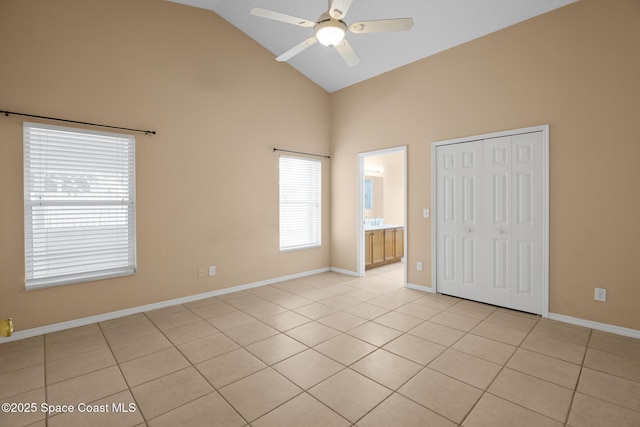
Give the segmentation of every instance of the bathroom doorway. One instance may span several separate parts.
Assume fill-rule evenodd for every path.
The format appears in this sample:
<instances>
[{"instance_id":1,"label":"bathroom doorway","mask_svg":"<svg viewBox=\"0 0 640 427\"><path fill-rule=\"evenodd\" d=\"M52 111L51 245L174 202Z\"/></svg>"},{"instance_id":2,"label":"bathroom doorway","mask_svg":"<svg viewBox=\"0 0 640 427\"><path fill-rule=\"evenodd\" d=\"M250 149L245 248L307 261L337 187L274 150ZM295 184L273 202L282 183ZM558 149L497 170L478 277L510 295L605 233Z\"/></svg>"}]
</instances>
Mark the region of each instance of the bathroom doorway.
<instances>
[{"instance_id":1,"label":"bathroom doorway","mask_svg":"<svg viewBox=\"0 0 640 427\"><path fill-rule=\"evenodd\" d=\"M358 261L357 272L359 276L374 275L382 271L402 269L402 286L406 286L407 280L406 262L407 236L406 146L392 148L362 153L358 155L358 237L357 257Z\"/></svg>"}]
</instances>

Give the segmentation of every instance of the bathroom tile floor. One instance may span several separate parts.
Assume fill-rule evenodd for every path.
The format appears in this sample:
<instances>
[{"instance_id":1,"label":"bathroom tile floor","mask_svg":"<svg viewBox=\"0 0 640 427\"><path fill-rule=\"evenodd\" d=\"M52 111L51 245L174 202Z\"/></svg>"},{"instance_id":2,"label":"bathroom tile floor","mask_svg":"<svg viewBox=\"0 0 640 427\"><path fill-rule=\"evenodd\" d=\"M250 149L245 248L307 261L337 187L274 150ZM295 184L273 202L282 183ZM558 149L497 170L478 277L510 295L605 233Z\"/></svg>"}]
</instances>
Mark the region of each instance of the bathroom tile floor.
<instances>
[{"instance_id":1,"label":"bathroom tile floor","mask_svg":"<svg viewBox=\"0 0 640 427\"><path fill-rule=\"evenodd\" d=\"M402 264L371 269L363 279L329 272L13 342L0 344L0 403L15 403L13 409L36 409L22 413L0 412L0 426L239 426L516 426L640 426L640 341L483 304L402 288Z\"/></svg>"}]
</instances>

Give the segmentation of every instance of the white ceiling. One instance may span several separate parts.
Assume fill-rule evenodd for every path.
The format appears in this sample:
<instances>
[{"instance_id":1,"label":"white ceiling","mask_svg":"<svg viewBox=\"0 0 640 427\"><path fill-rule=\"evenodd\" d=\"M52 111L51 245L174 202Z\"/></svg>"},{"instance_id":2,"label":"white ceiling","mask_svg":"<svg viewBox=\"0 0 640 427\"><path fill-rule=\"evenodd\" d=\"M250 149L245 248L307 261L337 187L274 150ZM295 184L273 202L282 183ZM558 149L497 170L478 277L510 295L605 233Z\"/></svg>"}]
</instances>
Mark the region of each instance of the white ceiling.
<instances>
[{"instance_id":1,"label":"white ceiling","mask_svg":"<svg viewBox=\"0 0 640 427\"><path fill-rule=\"evenodd\" d=\"M360 64L349 68L334 48L323 46L317 43L288 61L290 65L330 93L410 63L574 2L573 0L354 0L344 21L348 24L358 21L411 17L414 21L414 27L407 32L356 34L348 33L347 39L361 59ZM250 9L258 7L314 21L324 12L328 10L328 0L168 0L213 11L273 53L274 58L313 35L313 28L305 28L254 16L249 13Z\"/></svg>"}]
</instances>

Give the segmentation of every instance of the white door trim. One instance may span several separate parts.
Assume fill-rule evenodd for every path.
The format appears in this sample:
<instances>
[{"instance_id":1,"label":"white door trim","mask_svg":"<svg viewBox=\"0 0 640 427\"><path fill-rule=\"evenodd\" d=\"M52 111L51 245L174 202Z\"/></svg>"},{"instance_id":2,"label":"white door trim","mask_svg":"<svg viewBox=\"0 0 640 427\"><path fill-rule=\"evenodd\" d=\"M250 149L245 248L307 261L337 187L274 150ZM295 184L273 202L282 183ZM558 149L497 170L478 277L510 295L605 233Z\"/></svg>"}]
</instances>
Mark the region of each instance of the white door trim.
<instances>
[{"instance_id":1,"label":"white door trim","mask_svg":"<svg viewBox=\"0 0 640 427\"><path fill-rule=\"evenodd\" d=\"M542 317L549 317L549 124L503 131L433 142L431 148L431 210L432 214L431 223L432 267L431 288L433 292L437 292L437 217L437 209L436 205L437 193L436 166L437 168L436 148L440 146L514 135L535 132L542 132L543 168L542 178L543 182L542 208L543 216L543 234L542 238L543 264L542 281L543 285L542 294Z\"/></svg>"},{"instance_id":2,"label":"white door trim","mask_svg":"<svg viewBox=\"0 0 640 427\"><path fill-rule=\"evenodd\" d=\"M404 212L404 254L403 258L404 270L404 286L407 287L407 274L408 274L406 262L407 256L407 231L408 227L407 216L407 146L399 146L391 148L373 151L358 153L358 191L357 198L358 202L357 217L357 275L362 278L365 273L364 248L364 160L368 157L382 155L397 152L403 152L403 182L404 204L403 208Z\"/></svg>"}]
</instances>

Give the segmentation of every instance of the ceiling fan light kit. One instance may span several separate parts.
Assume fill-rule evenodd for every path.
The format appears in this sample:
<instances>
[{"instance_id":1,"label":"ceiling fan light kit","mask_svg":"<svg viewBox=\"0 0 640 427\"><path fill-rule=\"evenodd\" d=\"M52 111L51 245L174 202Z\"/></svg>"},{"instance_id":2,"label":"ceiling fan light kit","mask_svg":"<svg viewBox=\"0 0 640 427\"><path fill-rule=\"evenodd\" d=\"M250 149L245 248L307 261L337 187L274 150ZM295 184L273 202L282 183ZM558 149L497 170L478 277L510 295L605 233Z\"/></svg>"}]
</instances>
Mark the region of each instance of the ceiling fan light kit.
<instances>
[{"instance_id":1,"label":"ceiling fan light kit","mask_svg":"<svg viewBox=\"0 0 640 427\"><path fill-rule=\"evenodd\" d=\"M319 43L325 46L336 46L343 40L346 34L347 27L345 23L338 20L328 19L315 24L314 31L315 35Z\"/></svg>"},{"instance_id":2,"label":"ceiling fan light kit","mask_svg":"<svg viewBox=\"0 0 640 427\"><path fill-rule=\"evenodd\" d=\"M407 31L413 26L413 20L409 18L402 18L357 22L348 26L343 20L352 4L353 0L329 0L329 10L324 12L316 22L273 11L260 8L254 8L249 12L253 15L302 27L314 27L314 36L300 43L275 59L279 61L286 61L311 46L317 42L325 46L334 47L348 66L353 66L359 63L360 59L345 37L348 31L357 34L376 32Z\"/></svg>"}]
</instances>

